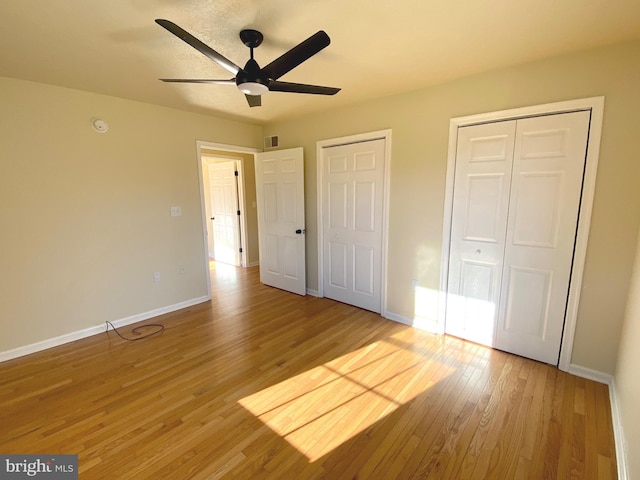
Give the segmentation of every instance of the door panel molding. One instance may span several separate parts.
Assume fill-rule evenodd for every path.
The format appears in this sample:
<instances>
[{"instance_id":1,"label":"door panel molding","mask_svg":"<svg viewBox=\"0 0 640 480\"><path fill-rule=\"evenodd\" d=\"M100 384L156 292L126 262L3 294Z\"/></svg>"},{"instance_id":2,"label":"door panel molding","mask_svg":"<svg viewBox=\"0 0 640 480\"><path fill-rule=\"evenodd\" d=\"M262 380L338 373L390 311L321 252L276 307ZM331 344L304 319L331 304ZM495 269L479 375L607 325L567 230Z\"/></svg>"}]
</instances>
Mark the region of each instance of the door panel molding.
<instances>
[{"instance_id":1,"label":"door panel molding","mask_svg":"<svg viewBox=\"0 0 640 480\"><path fill-rule=\"evenodd\" d=\"M571 272L571 277L564 330L558 367L565 372L570 370L576 325L592 210L600 145L604 107L604 96L587 98L525 107L454 118L450 120L443 223L438 326L438 331L443 333L446 315L446 299L447 291L453 204L453 198L457 137L459 127L552 114L586 111L590 112L590 131L587 143L586 165L584 174L582 199L580 208L575 246L574 260Z\"/></svg>"}]
</instances>

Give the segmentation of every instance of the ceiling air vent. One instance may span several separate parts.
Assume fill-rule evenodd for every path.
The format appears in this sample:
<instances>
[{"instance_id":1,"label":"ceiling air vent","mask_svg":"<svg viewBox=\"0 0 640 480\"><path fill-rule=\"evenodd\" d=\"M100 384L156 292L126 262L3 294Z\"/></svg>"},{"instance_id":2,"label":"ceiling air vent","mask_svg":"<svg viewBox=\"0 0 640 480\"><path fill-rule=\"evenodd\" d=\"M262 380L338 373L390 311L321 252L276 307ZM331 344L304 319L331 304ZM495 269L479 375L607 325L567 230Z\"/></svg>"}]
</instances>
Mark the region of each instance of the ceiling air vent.
<instances>
[{"instance_id":1,"label":"ceiling air vent","mask_svg":"<svg viewBox=\"0 0 640 480\"><path fill-rule=\"evenodd\" d=\"M264 138L264 148L266 149L277 148L279 144L278 141L278 136L270 136Z\"/></svg>"}]
</instances>

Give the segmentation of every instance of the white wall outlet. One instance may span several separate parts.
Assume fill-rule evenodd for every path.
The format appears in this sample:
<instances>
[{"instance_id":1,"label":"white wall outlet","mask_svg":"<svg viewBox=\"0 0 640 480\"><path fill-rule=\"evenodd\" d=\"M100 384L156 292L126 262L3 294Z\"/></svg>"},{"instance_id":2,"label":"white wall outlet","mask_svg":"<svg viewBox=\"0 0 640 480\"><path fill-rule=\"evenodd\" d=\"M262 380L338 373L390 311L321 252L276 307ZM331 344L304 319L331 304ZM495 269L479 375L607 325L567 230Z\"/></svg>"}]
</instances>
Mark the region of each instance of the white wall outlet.
<instances>
[{"instance_id":1,"label":"white wall outlet","mask_svg":"<svg viewBox=\"0 0 640 480\"><path fill-rule=\"evenodd\" d=\"M184 274L185 272L185 266L183 265L179 265L178 269L179 273L180 274Z\"/></svg>"},{"instance_id":2,"label":"white wall outlet","mask_svg":"<svg viewBox=\"0 0 640 480\"><path fill-rule=\"evenodd\" d=\"M182 214L181 207L179 206L172 206L170 209L171 215L172 217L181 216Z\"/></svg>"},{"instance_id":3,"label":"white wall outlet","mask_svg":"<svg viewBox=\"0 0 640 480\"><path fill-rule=\"evenodd\" d=\"M160 272L153 272L153 278L154 282L159 282L161 278L161 276Z\"/></svg>"}]
</instances>

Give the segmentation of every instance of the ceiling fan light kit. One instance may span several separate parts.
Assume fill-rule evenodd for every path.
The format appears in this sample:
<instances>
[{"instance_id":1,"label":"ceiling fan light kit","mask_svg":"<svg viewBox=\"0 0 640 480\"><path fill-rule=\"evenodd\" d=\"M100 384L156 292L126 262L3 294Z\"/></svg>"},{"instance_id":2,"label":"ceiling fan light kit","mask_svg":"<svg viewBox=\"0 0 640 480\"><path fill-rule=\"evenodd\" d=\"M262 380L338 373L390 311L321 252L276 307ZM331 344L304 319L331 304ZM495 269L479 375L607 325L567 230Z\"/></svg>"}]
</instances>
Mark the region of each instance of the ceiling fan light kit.
<instances>
[{"instance_id":1,"label":"ceiling fan light kit","mask_svg":"<svg viewBox=\"0 0 640 480\"><path fill-rule=\"evenodd\" d=\"M240 39L250 50L250 58L243 69L174 23L163 19L156 19L155 22L236 76L232 79L159 79L164 82L183 83L235 84L240 91L244 93L250 107L261 106L261 96L268 91L326 95L336 95L340 88L277 81L280 77L310 58L330 44L330 38L324 31L320 31L286 52L266 66L261 69L255 60L253 52L263 41L263 34L257 30L247 29L240 31Z\"/></svg>"}]
</instances>

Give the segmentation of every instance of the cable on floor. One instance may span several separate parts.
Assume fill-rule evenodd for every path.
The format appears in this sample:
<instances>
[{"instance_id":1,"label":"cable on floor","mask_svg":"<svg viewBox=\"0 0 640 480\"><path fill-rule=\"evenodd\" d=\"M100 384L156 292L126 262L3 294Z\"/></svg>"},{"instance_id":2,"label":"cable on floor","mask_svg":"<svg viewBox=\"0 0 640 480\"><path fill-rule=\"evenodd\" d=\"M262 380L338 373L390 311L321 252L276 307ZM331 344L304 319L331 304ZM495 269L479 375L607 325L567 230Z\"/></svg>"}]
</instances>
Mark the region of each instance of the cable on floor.
<instances>
[{"instance_id":1,"label":"cable on floor","mask_svg":"<svg viewBox=\"0 0 640 480\"><path fill-rule=\"evenodd\" d=\"M106 320L107 328L107 333L110 326L121 339L128 341L136 341L145 339L157 334L161 333L165 327L159 324L148 324L136 327L132 329L132 333L138 337L134 338L127 338L120 334L120 333L112 323ZM143 336L140 330L148 327L155 327L156 330Z\"/></svg>"}]
</instances>

